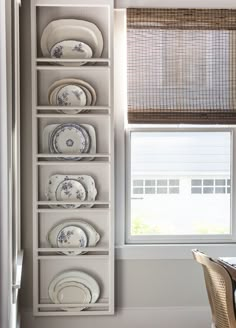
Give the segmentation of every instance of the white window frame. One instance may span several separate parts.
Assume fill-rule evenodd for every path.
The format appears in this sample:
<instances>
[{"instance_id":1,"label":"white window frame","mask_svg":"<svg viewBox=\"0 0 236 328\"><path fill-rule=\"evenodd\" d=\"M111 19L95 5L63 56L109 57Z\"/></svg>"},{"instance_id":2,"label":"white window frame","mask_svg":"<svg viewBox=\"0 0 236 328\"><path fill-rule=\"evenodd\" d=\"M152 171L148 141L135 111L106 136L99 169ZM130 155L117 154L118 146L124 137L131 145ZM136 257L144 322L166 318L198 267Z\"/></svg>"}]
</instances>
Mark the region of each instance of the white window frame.
<instances>
[{"instance_id":1,"label":"white window frame","mask_svg":"<svg viewBox=\"0 0 236 328\"><path fill-rule=\"evenodd\" d=\"M189 235L146 235L132 236L131 233L131 167L131 134L134 132L171 132L175 133L182 132L231 132L231 144L230 167L230 172L231 180L234 181L233 171L235 171L236 167L235 161L233 160L236 150L234 152L234 145L236 145L236 128L201 128L197 127L189 128L178 127L174 128L151 127L132 127L132 125L127 127L126 132L126 198L125 196L126 204L125 238L126 244L161 244L166 243L171 244L176 243L180 244L197 243L205 243L228 242L236 242L236 226L233 222L233 206L236 200L235 194L233 188L232 188L230 200L230 217L231 225L230 227L231 233L226 235Z\"/></svg>"},{"instance_id":2,"label":"white window frame","mask_svg":"<svg viewBox=\"0 0 236 328\"><path fill-rule=\"evenodd\" d=\"M214 242L206 242L198 243L194 242L186 244L170 244L166 243L160 244L127 244L126 237L126 204L125 200L126 194L126 135L128 130L127 118L125 114L127 107L127 85L126 62L126 40L125 35L126 17L124 8L132 5L131 1L120 2L116 6L115 14L114 29L114 49L115 47L114 58L115 62L114 69L114 92L115 142L115 202L116 206L115 210L116 220L115 238L116 242L116 259L127 260L146 259L160 259L165 260L176 259L192 259L191 249L195 248L199 248L214 257L223 256L235 256L236 252L236 244L233 239L228 241ZM218 3L212 1L211 8L236 8L235 2L226 5L220 1ZM153 7L166 7L166 3L153 1ZM199 3L190 4L186 2L182 7L190 7L195 8L199 7ZM235 175L231 179L231 190L232 194L236 184ZM135 7L143 7L143 1L133 3ZM236 220L234 213L232 217L233 230L235 230ZM176 1L170 0L169 7L176 7ZM233 161L236 166L236 149L233 154ZM171 128L180 129L184 126L179 125L173 126L172 124ZM232 210L235 214L235 203L233 200L232 205ZM236 128L233 126L227 126L224 128ZM211 126L211 130L218 127ZM167 125L162 128L171 127ZM236 142L233 143L236 147Z\"/></svg>"}]
</instances>

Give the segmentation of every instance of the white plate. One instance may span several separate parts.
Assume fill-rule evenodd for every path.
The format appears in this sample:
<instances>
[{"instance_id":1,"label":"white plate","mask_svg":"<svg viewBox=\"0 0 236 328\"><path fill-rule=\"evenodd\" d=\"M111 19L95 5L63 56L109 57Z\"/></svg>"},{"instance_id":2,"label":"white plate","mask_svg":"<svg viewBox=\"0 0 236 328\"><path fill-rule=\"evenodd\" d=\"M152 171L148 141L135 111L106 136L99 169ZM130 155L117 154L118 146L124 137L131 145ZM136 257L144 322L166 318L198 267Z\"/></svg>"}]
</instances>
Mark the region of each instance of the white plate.
<instances>
[{"instance_id":1,"label":"white plate","mask_svg":"<svg viewBox=\"0 0 236 328\"><path fill-rule=\"evenodd\" d=\"M86 191L84 186L78 180L68 179L59 183L55 192L55 196L57 201L65 201L72 202L81 201L85 201L86 197ZM66 204L62 207L69 208L76 208L79 206L77 205L68 205Z\"/></svg>"},{"instance_id":2,"label":"white plate","mask_svg":"<svg viewBox=\"0 0 236 328\"><path fill-rule=\"evenodd\" d=\"M65 303L63 304L70 303L83 304L83 303L87 304L91 302L91 295L90 291L87 287L82 284L74 282L68 283L65 282L56 286L54 293L55 302L56 304L61 303ZM62 308L63 310L68 311L81 311L87 307L69 307L67 308Z\"/></svg>"},{"instance_id":3,"label":"white plate","mask_svg":"<svg viewBox=\"0 0 236 328\"><path fill-rule=\"evenodd\" d=\"M73 282L71 283L64 283L56 286L55 291L55 303L72 303L83 304L83 303L87 304L91 302L91 294L89 289L85 286L82 284ZM69 307L67 308L62 308L63 310L68 311L81 311L87 307Z\"/></svg>"},{"instance_id":4,"label":"white plate","mask_svg":"<svg viewBox=\"0 0 236 328\"><path fill-rule=\"evenodd\" d=\"M85 43L90 46L93 52L93 57L96 58L102 57L101 56L103 48L103 38L101 32L96 25L90 22L82 20L70 19L59 19L51 22L47 25L42 34L41 41L41 47L42 53L44 57L50 57L50 49L57 43L63 40L77 40ZM64 63L65 66L75 65L75 63ZM80 66L82 63L77 63L76 65Z\"/></svg>"},{"instance_id":5,"label":"white plate","mask_svg":"<svg viewBox=\"0 0 236 328\"><path fill-rule=\"evenodd\" d=\"M90 101L91 95L87 89L78 85L68 84L62 84L54 89L48 96L49 96L49 102L51 105L58 106L75 106L82 107L87 106L89 101ZM78 109L67 111L66 109L64 110L56 110L59 112L63 113L76 114L82 112L86 110ZM79 94L79 98L75 95L74 91L78 96Z\"/></svg>"},{"instance_id":6,"label":"white plate","mask_svg":"<svg viewBox=\"0 0 236 328\"><path fill-rule=\"evenodd\" d=\"M84 59L91 58L93 54L91 47L87 44L83 42L75 40L64 40L55 44L50 50L50 54L52 58L67 59Z\"/></svg>"},{"instance_id":7,"label":"white plate","mask_svg":"<svg viewBox=\"0 0 236 328\"><path fill-rule=\"evenodd\" d=\"M82 126L76 123L64 123L54 128L50 135L49 142L49 148L52 153L67 154L71 154L88 153L90 146L90 137L88 131ZM76 160L82 159L78 157L72 159Z\"/></svg>"},{"instance_id":8,"label":"white plate","mask_svg":"<svg viewBox=\"0 0 236 328\"><path fill-rule=\"evenodd\" d=\"M70 84L75 85L77 85L81 87L84 87L91 93L92 97L92 101L91 105L94 106L96 103L97 98L95 89L87 82L83 80L71 78L65 78L67 79L63 79L55 81L49 88L48 93L48 100L49 104L53 104L51 102L51 94L54 90L55 88ZM78 112L80 111L78 108Z\"/></svg>"},{"instance_id":9,"label":"white plate","mask_svg":"<svg viewBox=\"0 0 236 328\"><path fill-rule=\"evenodd\" d=\"M86 106L90 106L91 105L93 100L91 92L85 87L84 86L80 86L83 91L85 92L86 96Z\"/></svg>"},{"instance_id":10,"label":"white plate","mask_svg":"<svg viewBox=\"0 0 236 328\"><path fill-rule=\"evenodd\" d=\"M81 284L82 284L90 290L91 296L91 303L95 303L99 297L100 293L100 288L97 282L93 277L86 273L85 272L73 270L74 271L69 271L62 273L55 277L53 279L50 283L49 286L48 290L50 299L54 302L55 302L55 288L60 285L66 283L70 283L75 282Z\"/></svg>"},{"instance_id":11,"label":"white plate","mask_svg":"<svg viewBox=\"0 0 236 328\"><path fill-rule=\"evenodd\" d=\"M86 106L87 99L84 91L80 86L76 85L69 84L69 85L62 86L57 92L56 95L56 101L55 105L62 106L77 106L82 107Z\"/></svg>"},{"instance_id":12,"label":"white plate","mask_svg":"<svg viewBox=\"0 0 236 328\"><path fill-rule=\"evenodd\" d=\"M55 128L59 126L61 124L51 124L49 125L48 125L44 128L42 136L42 152L45 153L49 153L51 152L50 145L50 141L52 132L56 129ZM90 139L90 147L88 152L86 153L91 154L95 154L96 152L96 133L94 127L90 125L86 124L79 124L80 126L85 128L87 131L89 135ZM88 159L86 156L85 160L90 160L94 159L93 157L89 157Z\"/></svg>"},{"instance_id":13,"label":"white plate","mask_svg":"<svg viewBox=\"0 0 236 328\"><path fill-rule=\"evenodd\" d=\"M86 234L84 230L81 227L73 225L67 225L60 230L56 238L58 248L71 248L69 247L75 248L86 247L88 243L88 239ZM77 255L81 253L81 251L77 251L65 252L62 251L62 253L70 255Z\"/></svg>"},{"instance_id":14,"label":"white plate","mask_svg":"<svg viewBox=\"0 0 236 328\"><path fill-rule=\"evenodd\" d=\"M49 231L47 235L47 239L49 243L52 247L57 248L58 246L57 241L57 237L60 231L65 228L69 226L73 226L81 228L85 233L87 237L87 247L95 247L98 242L99 242L100 238L100 236L93 226L86 222L82 220L76 219L78 220L72 219L68 220L66 220L61 222L55 226ZM61 251L61 253L68 255L73 255L84 254L87 252L85 251L72 251L74 250L67 252Z\"/></svg>"},{"instance_id":15,"label":"white plate","mask_svg":"<svg viewBox=\"0 0 236 328\"><path fill-rule=\"evenodd\" d=\"M85 175L65 175L55 174L57 175L52 175L49 179L46 192L45 194L47 199L53 201L57 200L56 199L56 195L55 195L57 188L60 183L69 179L76 180L78 180L84 187L87 192L87 196L85 200L86 201L90 202L94 202L96 198L97 194L97 190L95 186L95 182L93 178L91 176ZM74 205L77 207L81 207L79 206L86 207L91 207L94 205L92 204L90 205ZM51 205L52 208L57 207L61 207L61 205ZM69 207L72 205L65 205L63 203L63 207L65 206Z\"/></svg>"}]
</instances>

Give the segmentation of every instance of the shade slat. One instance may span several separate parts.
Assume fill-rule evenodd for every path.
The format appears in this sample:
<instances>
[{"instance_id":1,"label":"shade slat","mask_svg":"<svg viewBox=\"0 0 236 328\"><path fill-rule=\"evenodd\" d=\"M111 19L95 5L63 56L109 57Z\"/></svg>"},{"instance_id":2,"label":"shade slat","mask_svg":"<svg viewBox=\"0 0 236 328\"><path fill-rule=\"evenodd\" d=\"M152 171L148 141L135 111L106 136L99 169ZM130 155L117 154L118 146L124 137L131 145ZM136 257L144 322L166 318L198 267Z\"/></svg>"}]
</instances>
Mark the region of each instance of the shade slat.
<instances>
[{"instance_id":1,"label":"shade slat","mask_svg":"<svg viewBox=\"0 0 236 328\"><path fill-rule=\"evenodd\" d=\"M132 9L127 9L127 52L128 74L128 123L193 123L236 124L236 10L214 9Z\"/></svg>"}]
</instances>

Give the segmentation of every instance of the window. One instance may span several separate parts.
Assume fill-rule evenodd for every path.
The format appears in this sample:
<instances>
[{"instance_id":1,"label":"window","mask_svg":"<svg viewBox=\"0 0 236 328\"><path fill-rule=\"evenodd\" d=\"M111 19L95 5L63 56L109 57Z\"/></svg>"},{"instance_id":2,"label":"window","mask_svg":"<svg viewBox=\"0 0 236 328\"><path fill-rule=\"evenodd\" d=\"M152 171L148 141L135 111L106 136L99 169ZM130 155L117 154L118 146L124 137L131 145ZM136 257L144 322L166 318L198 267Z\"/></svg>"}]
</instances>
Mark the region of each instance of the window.
<instances>
[{"instance_id":1,"label":"window","mask_svg":"<svg viewBox=\"0 0 236 328\"><path fill-rule=\"evenodd\" d=\"M128 178L127 191L127 242L162 242L167 240L171 242L193 240L208 240L214 237L219 240L232 235L231 208L231 195L232 143L232 131L228 130L217 131L211 130L162 130L143 128L131 128L128 132L128 145L127 174Z\"/></svg>"},{"instance_id":2,"label":"window","mask_svg":"<svg viewBox=\"0 0 236 328\"><path fill-rule=\"evenodd\" d=\"M142 195L165 194L169 193L172 194L178 194L179 192L179 180L177 179L163 179L163 177L150 178L144 179L140 179L140 177L133 177L132 180L132 196L135 197Z\"/></svg>"},{"instance_id":3,"label":"window","mask_svg":"<svg viewBox=\"0 0 236 328\"><path fill-rule=\"evenodd\" d=\"M192 179L191 184L191 190L192 194L205 194L209 193L213 194L213 193L217 194L221 194L230 193L230 179L219 177L220 178L210 179Z\"/></svg>"}]
</instances>

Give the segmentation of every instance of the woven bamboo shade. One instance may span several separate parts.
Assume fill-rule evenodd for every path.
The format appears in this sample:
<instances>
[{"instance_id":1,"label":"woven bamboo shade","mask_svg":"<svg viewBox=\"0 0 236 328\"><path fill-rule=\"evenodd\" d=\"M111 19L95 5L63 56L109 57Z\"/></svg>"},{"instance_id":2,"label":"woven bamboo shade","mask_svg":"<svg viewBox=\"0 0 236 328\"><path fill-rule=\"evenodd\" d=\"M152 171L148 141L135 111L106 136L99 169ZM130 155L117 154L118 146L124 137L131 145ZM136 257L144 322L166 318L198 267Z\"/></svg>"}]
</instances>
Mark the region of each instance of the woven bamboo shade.
<instances>
[{"instance_id":1,"label":"woven bamboo shade","mask_svg":"<svg viewBox=\"0 0 236 328\"><path fill-rule=\"evenodd\" d=\"M128 84L128 123L163 123L236 124L236 10L214 9L127 9L127 40Z\"/></svg>"}]
</instances>

